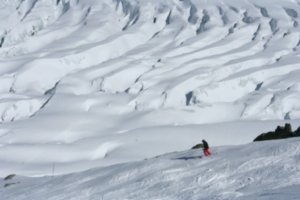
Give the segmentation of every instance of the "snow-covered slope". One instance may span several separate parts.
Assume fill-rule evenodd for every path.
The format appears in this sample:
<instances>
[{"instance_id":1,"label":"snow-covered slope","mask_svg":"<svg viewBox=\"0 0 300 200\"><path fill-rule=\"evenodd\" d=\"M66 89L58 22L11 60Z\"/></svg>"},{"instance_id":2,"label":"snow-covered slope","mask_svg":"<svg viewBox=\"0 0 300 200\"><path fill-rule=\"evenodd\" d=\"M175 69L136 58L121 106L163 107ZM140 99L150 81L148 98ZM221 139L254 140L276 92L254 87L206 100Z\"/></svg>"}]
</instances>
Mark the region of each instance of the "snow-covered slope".
<instances>
[{"instance_id":1,"label":"snow-covered slope","mask_svg":"<svg viewBox=\"0 0 300 200\"><path fill-rule=\"evenodd\" d=\"M0 184L18 183L5 188L0 187L0 196L6 200L38 200L42 199L53 200L63 200L67 199L90 200L138 200L142 199L153 200L161 199L168 200L210 200L214 199L223 200L284 200L300 199L300 154L299 139L252 143L247 145L213 148L214 155L210 157L198 158L202 151L187 151L174 153L147 160L125 164L120 164L109 167L90 170L84 172L61 176L36 178L15 177L10 181L1 181Z\"/></svg>"},{"instance_id":2,"label":"snow-covered slope","mask_svg":"<svg viewBox=\"0 0 300 200\"><path fill-rule=\"evenodd\" d=\"M300 125L300 70L299 59L300 29L299 25L300 1L296 0L150 0L0 0L0 169L0 176L15 173L27 175L39 175L48 174L54 162L59 168L58 173L66 173L101 166L145 158L176 150L187 149L205 138L213 145L241 144L252 141L257 135L289 120L295 127Z\"/></svg>"}]
</instances>

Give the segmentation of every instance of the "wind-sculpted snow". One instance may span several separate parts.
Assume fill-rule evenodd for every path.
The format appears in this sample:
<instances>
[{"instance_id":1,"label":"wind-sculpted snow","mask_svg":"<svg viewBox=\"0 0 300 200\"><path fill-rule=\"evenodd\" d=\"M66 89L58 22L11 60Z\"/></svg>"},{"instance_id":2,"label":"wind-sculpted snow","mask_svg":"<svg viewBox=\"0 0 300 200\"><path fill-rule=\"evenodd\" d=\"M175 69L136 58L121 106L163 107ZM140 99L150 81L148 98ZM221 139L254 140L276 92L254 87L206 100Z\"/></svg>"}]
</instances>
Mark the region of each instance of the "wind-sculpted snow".
<instances>
[{"instance_id":1,"label":"wind-sculpted snow","mask_svg":"<svg viewBox=\"0 0 300 200\"><path fill-rule=\"evenodd\" d=\"M290 0L263 1L259 0L238 1L234 0L100 0L0 0L0 124L0 175L13 171L26 174L47 173L52 163L61 163L61 173L142 158L189 147L193 145L203 138L209 138L213 145L236 144L248 142L264 131L268 131L285 120L290 120L295 126L299 126L300 112L300 67L299 62L300 30L299 23L300 1Z\"/></svg>"}]
</instances>

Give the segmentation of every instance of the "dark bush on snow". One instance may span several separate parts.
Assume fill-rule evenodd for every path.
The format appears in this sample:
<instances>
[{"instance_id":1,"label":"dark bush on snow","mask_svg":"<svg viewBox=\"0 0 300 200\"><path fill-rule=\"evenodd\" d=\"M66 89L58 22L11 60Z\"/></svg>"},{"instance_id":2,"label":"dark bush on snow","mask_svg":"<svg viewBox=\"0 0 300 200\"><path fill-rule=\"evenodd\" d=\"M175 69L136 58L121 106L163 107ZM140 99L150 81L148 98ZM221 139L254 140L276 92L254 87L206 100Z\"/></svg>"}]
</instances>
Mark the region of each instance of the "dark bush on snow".
<instances>
[{"instance_id":1,"label":"dark bush on snow","mask_svg":"<svg viewBox=\"0 0 300 200\"><path fill-rule=\"evenodd\" d=\"M258 136L254 139L254 142L257 141L271 140L278 139L283 139L287 138L300 136L300 126L297 130L293 132L292 129L291 125L288 123L286 123L284 127L278 126L277 127L275 130L276 131L266 132L268 133L263 133Z\"/></svg>"}]
</instances>

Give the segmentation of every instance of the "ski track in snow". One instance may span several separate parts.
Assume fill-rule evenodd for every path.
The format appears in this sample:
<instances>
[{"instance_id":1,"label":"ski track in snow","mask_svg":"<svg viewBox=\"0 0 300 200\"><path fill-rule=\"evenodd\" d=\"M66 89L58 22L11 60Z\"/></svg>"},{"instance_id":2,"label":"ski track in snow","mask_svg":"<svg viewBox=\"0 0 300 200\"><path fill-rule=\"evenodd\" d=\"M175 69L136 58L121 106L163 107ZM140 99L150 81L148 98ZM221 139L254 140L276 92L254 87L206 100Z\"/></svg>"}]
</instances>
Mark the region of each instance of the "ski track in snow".
<instances>
[{"instance_id":1,"label":"ski track in snow","mask_svg":"<svg viewBox=\"0 0 300 200\"><path fill-rule=\"evenodd\" d=\"M272 199L276 200L287 199L299 199L300 173L299 163L300 157L299 139L289 139L277 141L259 142L245 145L213 148L212 156L199 158L203 153L199 150L194 150L172 153L142 161L127 163L61 176L34 178L27 178L18 176L9 181L0 181L0 184L11 183L17 183L6 188L0 187L0 194L3 199L16 199L21 200L25 199L38 200L42 198L51 200L76 199L85 199L96 200L101 199L122 200L126 199L137 200L143 199L152 200L156 199L181 200L205 200L210 199L231 200L258 199L263 200ZM185 160L181 158L189 158Z\"/></svg>"},{"instance_id":2,"label":"ski track in snow","mask_svg":"<svg viewBox=\"0 0 300 200\"><path fill-rule=\"evenodd\" d=\"M287 122L291 122L295 127L300 125L300 72L299 59L300 29L299 24L300 0L277 0L273 2L256 0L241 1L227 0L192 1L158 0L103 0L63 0L59 1L39 0L10 1L0 0L0 176L15 173L26 175L51 175L51 167L55 162L59 169L57 173L61 174L151 157L163 153L190 148L206 137L212 145L244 144L252 141L258 134L272 129Z\"/></svg>"}]
</instances>

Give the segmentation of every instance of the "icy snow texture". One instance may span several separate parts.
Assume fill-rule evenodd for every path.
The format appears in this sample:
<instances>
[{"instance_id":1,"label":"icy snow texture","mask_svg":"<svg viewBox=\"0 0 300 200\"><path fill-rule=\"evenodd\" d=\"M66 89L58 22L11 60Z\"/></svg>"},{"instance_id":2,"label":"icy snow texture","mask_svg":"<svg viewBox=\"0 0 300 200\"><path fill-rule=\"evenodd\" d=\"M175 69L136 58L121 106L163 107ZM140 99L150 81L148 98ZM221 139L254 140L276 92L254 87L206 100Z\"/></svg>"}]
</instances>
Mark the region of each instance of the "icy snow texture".
<instances>
[{"instance_id":1,"label":"icy snow texture","mask_svg":"<svg viewBox=\"0 0 300 200\"><path fill-rule=\"evenodd\" d=\"M51 173L51 167L54 162L59 166L58 174L90 168L96 166L135 160L171 151L187 149L205 138L213 145L239 144L249 142L263 131L270 130L285 120L291 120L294 126L298 126L300 117L300 69L299 60L300 30L299 23L300 1L290 0L263 1L259 0L149 0L0 0L0 123L0 176L11 172L29 175L41 175Z\"/></svg>"}]
</instances>

